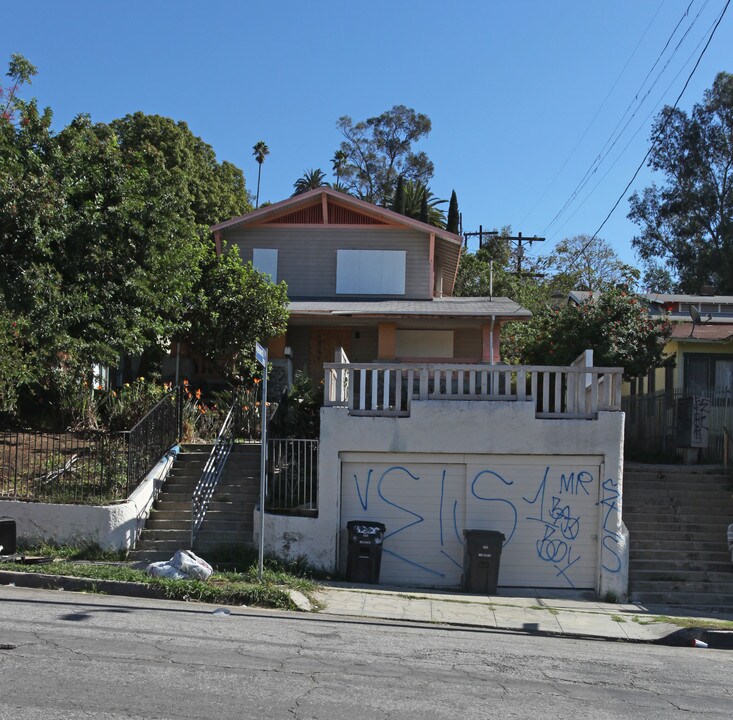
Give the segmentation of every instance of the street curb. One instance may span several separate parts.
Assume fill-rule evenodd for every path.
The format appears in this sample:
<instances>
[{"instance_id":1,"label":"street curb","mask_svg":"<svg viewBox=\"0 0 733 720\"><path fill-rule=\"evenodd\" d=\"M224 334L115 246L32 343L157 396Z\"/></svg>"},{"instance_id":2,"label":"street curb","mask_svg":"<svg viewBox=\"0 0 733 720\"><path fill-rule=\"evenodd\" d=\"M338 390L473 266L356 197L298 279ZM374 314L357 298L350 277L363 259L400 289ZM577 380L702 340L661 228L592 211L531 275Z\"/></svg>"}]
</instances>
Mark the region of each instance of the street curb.
<instances>
[{"instance_id":1,"label":"street curb","mask_svg":"<svg viewBox=\"0 0 733 720\"><path fill-rule=\"evenodd\" d=\"M702 628L682 628L665 637L653 642L657 644L675 647L687 647L694 646L695 641L698 640L707 644L709 648L716 649L733 649L733 631L710 630Z\"/></svg>"},{"instance_id":2,"label":"street curb","mask_svg":"<svg viewBox=\"0 0 733 720\"><path fill-rule=\"evenodd\" d=\"M18 587L72 591L124 596L151 599L166 599L164 593L159 589L142 583L108 580L101 580L37 573L26 573L14 571L0 571L0 585L8 585L12 584Z\"/></svg>"}]
</instances>

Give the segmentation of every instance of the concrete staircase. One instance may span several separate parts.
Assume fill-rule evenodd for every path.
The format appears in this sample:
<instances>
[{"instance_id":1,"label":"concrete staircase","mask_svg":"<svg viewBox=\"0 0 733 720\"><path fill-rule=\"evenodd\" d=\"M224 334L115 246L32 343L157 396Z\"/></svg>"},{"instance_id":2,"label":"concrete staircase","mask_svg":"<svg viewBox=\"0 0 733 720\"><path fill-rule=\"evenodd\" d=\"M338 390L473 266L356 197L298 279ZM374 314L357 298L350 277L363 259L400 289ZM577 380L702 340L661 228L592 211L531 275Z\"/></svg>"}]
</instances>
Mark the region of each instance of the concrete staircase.
<instances>
[{"instance_id":1,"label":"concrete staircase","mask_svg":"<svg viewBox=\"0 0 733 720\"><path fill-rule=\"evenodd\" d=\"M253 510L259 494L260 446L252 444L234 444L199 532L194 550L206 559L206 553L217 547L247 545L252 543ZM151 562L170 559L176 550L189 548L191 529L191 497L212 449L212 445L184 445L172 468L135 548L130 554L130 560Z\"/></svg>"},{"instance_id":2,"label":"concrete staircase","mask_svg":"<svg viewBox=\"0 0 733 720\"><path fill-rule=\"evenodd\" d=\"M634 601L646 604L664 604L733 609L733 574L726 541L727 526L733 522L733 493L730 475L724 475L721 468L710 467L627 465L624 474L623 519L630 533L630 597Z\"/></svg>"}]
</instances>

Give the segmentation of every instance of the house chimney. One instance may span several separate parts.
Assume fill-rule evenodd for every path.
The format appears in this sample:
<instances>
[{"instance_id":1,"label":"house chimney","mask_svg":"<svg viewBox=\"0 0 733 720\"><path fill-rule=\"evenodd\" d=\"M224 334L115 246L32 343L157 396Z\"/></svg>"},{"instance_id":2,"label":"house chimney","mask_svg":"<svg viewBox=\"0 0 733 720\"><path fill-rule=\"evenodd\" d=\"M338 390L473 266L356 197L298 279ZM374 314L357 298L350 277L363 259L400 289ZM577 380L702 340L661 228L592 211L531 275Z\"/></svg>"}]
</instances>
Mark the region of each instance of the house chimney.
<instances>
[{"instance_id":1,"label":"house chimney","mask_svg":"<svg viewBox=\"0 0 733 720\"><path fill-rule=\"evenodd\" d=\"M700 289L700 295L705 296L715 296L715 290L714 286L710 285L703 285Z\"/></svg>"}]
</instances>

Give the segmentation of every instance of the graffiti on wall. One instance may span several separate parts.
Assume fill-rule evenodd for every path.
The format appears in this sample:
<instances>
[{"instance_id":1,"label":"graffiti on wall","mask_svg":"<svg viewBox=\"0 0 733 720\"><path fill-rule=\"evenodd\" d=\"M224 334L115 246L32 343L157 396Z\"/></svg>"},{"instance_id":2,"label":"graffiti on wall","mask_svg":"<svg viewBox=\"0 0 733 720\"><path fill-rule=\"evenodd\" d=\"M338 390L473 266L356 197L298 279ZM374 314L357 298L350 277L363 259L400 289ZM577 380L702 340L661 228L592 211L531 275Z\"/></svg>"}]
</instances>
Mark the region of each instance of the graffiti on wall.
<instances>
[{"instance_id":1,"label":"graffiti on wall","mask_svg":"<svg viewBox=\"0 0 733 720\"><path fill-rule=\"evenodd\" d=\"M619 487L609 479L599 488L596 473L589 469L554 468L550 465L531 469L537 475L533 479L526 467L519 477L513 468L471 467L467 478L459 483L449 479L450 468L430 466L428 476L420 477L426 466L385 465L365 468L351 475L358 509L369 519L389 520L383 553L427 575L443 578L456 576L449 568L463 569L463 530L468 512L471 518L490 519L492 528L504 533L504 554L513 562L529 560L545 577L547 570L569 587L576 587L578 568L582 567L583 553L595 552L597 544L589 539L601 530L601 560L604 570L617 573L621 568L620 537L617 531ZM409 548L419 548L419 556L411 556ZM603 511L599 523L599 505Z\"/></svg>"}]
</instances>

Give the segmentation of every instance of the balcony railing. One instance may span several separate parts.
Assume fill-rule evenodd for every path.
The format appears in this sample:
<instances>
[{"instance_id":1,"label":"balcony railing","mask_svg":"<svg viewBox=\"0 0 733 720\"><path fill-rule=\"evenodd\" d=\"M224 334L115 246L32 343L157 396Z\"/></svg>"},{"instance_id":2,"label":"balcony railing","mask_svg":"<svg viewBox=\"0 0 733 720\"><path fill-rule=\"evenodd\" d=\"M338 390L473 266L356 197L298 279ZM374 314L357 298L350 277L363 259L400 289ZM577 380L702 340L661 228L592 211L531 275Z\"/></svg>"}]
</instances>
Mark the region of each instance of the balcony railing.
<instances>
[{"instance_id":1,"label":"balcony railing","mask_svg":"<svg viewBox=\"0 0 733 720\"><path fill-rule=\"evenodd\" d=\"M589 367L583 363L567 367L547 366L519 366L476 364L355 363L334 362L324 364L325 374L324 405L328 407L348 407L350 415L409 417L412 400L526 401L535 403L537 418L564 418L593 419L601 411L620 411L622 369L616 368Z\"/></svg>"}]
</instances>

